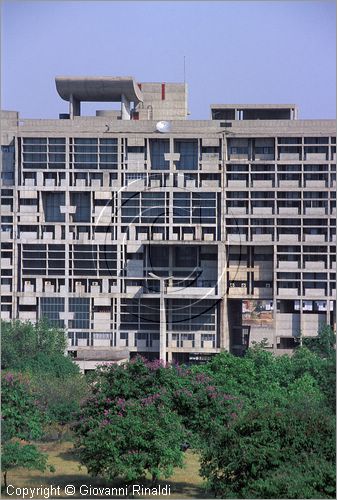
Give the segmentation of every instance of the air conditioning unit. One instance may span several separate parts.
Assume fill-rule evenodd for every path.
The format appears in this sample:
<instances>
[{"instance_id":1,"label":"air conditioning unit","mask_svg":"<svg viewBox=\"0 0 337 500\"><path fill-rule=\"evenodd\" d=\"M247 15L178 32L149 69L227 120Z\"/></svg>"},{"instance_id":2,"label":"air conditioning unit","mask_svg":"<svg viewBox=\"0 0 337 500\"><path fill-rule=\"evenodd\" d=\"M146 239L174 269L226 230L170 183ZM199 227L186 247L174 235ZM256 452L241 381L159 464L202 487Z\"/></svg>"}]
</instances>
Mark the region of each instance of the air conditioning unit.
<instances>
[{"instance_id":1,"label":"air conditioning unit","mask_svg":"<svg viewBox=\"0 0 337 500\"><path fill-rule=\"evenodd\" d=\"M82 285L82 283L77 281L78 282L75 282L76 287L78 285Z\"/></svg>"},{"instance_id":2,"label":"air conditioning unit","mask_svg":"<svg viewBox=\"0 0 337 500\"><path fill-rule=\"evenodd\" d=\"M98 282L92 282L92 286L98 286Z\"/></svg>"},{"instance_id":3,"label":"air conditioning unit","mask_svg":"<svg viewBox=\"0 0 337 500\"><path fill-rule=\"evenodd\" d=\"M270 283L266 283L265 286L266 288L270 288L271 287Z\"/></svg>"},{"instance_id":4,"label":"air conditioning unit","mask_svg":"<svg viewBox=\"0 0 337 500\"><path fill-rule=\"evenodd\" d=\"M246 283L242 283L241 286L241 287L245 288L246 287Z\"/></svg>"},{"instance_id":5,"label":"air conditioning unit","mask_svg":"<svg viewBox=\"0 0 337 500\"><path fill-rule=\"evenodd\" d=\"M26 285L30 286L31 284L31 282L29 281L25 281L25 285Z\"/></svg>"},{"instance_id":6,"label":"air conditioning unit","mask_svg":"<svg viewBox=\"0 0 337 500\"><path fill-rule=\"evenodd\" d=\"M46 285L51 285L51 282L50 281L46 281L45 284ZM30 285L30 282L29 283Z\"/></svg>"},{"instance_id":7,"label":"air conditioning unit","mask_svg":"<svg viewBox=\"0 0 337 500\"><path fill-rule=\"evenodd\" d=\"M233 282L231 282L230 285L230 287L234 288L235 287L235 283Z\"/></svg>"}]
</instances>

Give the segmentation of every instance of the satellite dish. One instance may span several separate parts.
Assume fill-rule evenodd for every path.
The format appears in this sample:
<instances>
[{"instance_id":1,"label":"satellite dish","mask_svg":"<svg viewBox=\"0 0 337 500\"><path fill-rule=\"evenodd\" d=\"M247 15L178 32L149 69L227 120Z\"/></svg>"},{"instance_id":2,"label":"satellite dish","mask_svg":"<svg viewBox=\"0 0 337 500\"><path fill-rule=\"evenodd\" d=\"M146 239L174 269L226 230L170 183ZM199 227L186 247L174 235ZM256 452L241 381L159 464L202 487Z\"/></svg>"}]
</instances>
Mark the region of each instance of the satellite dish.
<instances>
[{"instance_id":1,"label":"satellite dish","mask_svg":"<svg viewBox=\"0 0 337 500\"><path fill-rule=\"evenodd\" d=\"M169 122L165 121L158 121L156 125L156 130L161 133L165 133L170 132L171 128L171 124Z\"/></svg>"}]
</instances>

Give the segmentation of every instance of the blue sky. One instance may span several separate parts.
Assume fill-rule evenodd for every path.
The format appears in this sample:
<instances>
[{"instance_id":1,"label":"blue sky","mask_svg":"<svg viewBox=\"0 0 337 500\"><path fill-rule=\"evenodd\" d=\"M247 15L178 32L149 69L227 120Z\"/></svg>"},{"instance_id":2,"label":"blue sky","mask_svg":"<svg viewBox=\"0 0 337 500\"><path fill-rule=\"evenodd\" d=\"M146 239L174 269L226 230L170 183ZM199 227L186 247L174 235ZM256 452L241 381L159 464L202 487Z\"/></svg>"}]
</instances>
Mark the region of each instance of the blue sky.
<instances>
[{"instance_id":1,"label":"blue sky","mask_svg":"<svg viewBox=\"0 0 337 500\"><path fill-rule=\"evenodd\" d=\"M297 103L300 108L300 118L334 118L336 105L336 5L334 1L141 1L26 1L4 0L2 6L2 109L18 110L23 118L56 118L60 112L67 112L69 106L56 93L54 75L77 75L134 76L138 82L147 81L169 82L183 81L183 61L186 56L186 80L189 86L189 106L192 119L208 119L210 103ZM88 114L102 107L95 104L85 105Z\"/></svg>"}]
</instances>

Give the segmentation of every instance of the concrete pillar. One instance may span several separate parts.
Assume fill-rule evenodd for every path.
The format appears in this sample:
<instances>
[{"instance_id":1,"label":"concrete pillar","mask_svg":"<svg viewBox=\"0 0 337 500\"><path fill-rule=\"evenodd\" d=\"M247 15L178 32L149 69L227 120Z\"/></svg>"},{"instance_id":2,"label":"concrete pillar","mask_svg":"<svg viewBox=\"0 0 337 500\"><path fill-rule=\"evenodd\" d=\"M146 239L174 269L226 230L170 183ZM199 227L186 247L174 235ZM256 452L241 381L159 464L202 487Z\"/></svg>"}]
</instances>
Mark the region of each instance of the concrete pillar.
<instances>
[{"instance_id":1,"label":"concrete pillar","mask_svg":"<svg viewBox=\"0 0 337 500\"><path fill-rule=\"evenodd\" d=\"M166 362L166 339L167 335L166 328L166 320L165 299L164 295L165 291L165 279L161 278L160 281L160 353L159 358L165 362Z\"/></svg>"},{"instance_id":2,"label":"concrete pillar","mask_svg":"<svg viewBox=\"0 0 337 500\"><path fill-rule=\"evenodd\" d=\"M73 95L71 95L69 101L69 109L70 119L73 119L75 115L76 116L80 116L80 101L76 99Z\"/></svg>"},{"instance_id":3,"label":"concrete pillar","mask_svg":"<svg viewBox=\"0 0 337 500\"><path fill-rule=\"evenodd\" d=\"M130 103L127 99L124 94L122 94L121 99L121 114L122 120L129 120L131 119L130 112Z\"/></svg>"},{"instance_id":4,"label":"concrete pillar","mask_svg":"<svg viewBox=\"0 0 337 500\"><path fill-rule=\"evenodd\" d=\"M222 349L229 350L229 327L228 323L227 300L227 289L226 254L226 249L224 244L220 243L218 245L218 293L222 298L222 299L219 305L220 327L220 348Z\"/></svg>"}]
</instances>

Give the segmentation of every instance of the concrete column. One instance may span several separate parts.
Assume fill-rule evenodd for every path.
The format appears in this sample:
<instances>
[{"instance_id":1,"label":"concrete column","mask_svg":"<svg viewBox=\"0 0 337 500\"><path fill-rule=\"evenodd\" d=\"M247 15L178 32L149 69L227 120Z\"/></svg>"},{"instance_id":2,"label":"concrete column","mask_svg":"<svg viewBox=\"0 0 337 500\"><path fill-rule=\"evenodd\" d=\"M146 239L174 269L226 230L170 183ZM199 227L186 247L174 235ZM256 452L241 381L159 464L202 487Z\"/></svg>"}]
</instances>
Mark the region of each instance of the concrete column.
<instances>
[{"instance_id":1,"label":"concrete column","mask_svg":"<svg viewBox=\"0 0 337 500\"><path fill-rule=\"evenodd\" d=\"M124 94L122 94L121 99L121 112L122 120L129 120L131 119L130 112L130 103L126 98Z\"/></svg>"},{"instance_id":2,"label":"concrete column","mask_svg":"<svg viewBox=\"0 0 337 500\"><path fill-rule=\"evenodd\" d=\"M69 109L70 119L73 119L75 115L76 116L80 116L80 101L76 99L73 95L71 95L69 101Z\"/></svg>"},{"instance_id":3,"label":"concrete column","mask_svg":"<svg viewBox=\"0 0 337 500\"><path fill-rule=\"evenodd\" d=\"M166 339L167 335L166 330L166 320L165 299L164 295L165 291L165 279L161 278L160 281L160 354L159 358L165 362L166 364Z\"/></svg>"},{"instance_id":4,"label":"concrete column","mask_svg":"<svg viewBox=\"0 0 337 500\"><path fill-rule=\"evenodd\" d=\"M227 302L227 285L226 258L226 249L224 244L220 243L218 246L218 293L222 298L219 306L220 324L220 348L222 349L229 350L229 327L228 323Z\"/></svg>"}]
</instances>

